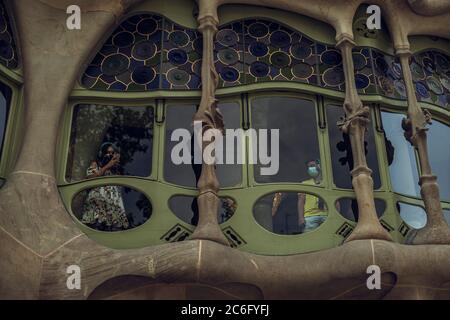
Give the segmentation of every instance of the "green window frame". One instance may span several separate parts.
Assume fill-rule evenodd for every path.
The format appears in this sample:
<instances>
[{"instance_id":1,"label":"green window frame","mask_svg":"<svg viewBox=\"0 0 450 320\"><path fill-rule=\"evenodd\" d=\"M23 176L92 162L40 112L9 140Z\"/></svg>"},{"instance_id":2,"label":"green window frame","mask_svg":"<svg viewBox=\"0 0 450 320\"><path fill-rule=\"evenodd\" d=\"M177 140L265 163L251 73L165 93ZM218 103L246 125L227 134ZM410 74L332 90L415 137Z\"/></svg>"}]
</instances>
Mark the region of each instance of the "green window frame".
<instances>
[{"instance_id":1,"label":"green window frame","mask_svg":"<svg viewBox=\"0 0 450 320\"><path fill-rule=\"evenodd\" d=\"M142 247L186 239L193 232L194 227L178 218L170 211L169 200L175 196L198 196L197 188L178 185L164 179L164 170L167 115L166 106L199 103L201 94L199 90L186 91L106 92L87 90L78 85L71 94L69 104L64 113L64 119L57 147L58 157L57 179L61 196L68 211L72 216L71 201L79 191L106 184L123 185L143 193L152 202L153 214L149 221L131 230L110 233L90 229L73 217L80 229L93 239L106 246L120 249ZM242 165L242 180L240 185L220 189L219 196L233 199L238 204L234 215L220 226L234 247L254 253L272 255L284 255L322 250L340 245L354 228L357 223L342 216L334 204L341 198L355 198L354 190L337 188L334 184L331 164L328 127L335 124L327 123L325 109L328 104L342 105L345 96L343 92L306 84L280 81L259 83L217 89L216 95L220 103L237 102L241 109L241 124L252 127L250 107L254 98L277 95L307 99L314 102L318 124L317 131L320 155L322 160L323 180L319 187L297 183L257 183L254 179L254 165ZM71 182L65 181L66 161L74 105L81 104L104 104L122 106L155 106L152 173L150 177L107 177ZM328 218L317 230L301 235L279 235L267 230L256 222L253 213L254 204L262 197L278 191L303 192L317 196L324 200L328 209ZM385 152L377 152L381 187L374 191L374 198L385 202L385 210L379 220L391 234L396 242L405 243L409 229L401 218L396 208L397 201L424 207L421 199L408 197L393 192ZM240 19L251 17L272 18L281 22L286 17L286 23L321 42L333 44L334 36L327 27L322 26L315 29L310 27L311 18L259 7L238 6L244 10L235 10L236 6L226 4L219 12L221 25ZM406 113L407 107L406 101L373 94L360 94L363 104L370 106L372 120L370 124L373 130L376 150L385 150L384 136L381 130L380 110ZM366 39L358 44L378 49L387 54L392 54L392 48L384 36L376 40ZM450 123L450 111L427 102L421 102L422 106L430 110L445 123ZM420 38L414 52L437 46L443 51L448 44L435 43L431 40ZM155 7L145 3L135 10L159 13ZM176 22L180 20L190 21L180 13L180 17L168 12L160 12ZM450 203L442 202L444 209L450 210ZM249 141L245 141L247 154L250 149Z\"/></svg>"}]
</instances>

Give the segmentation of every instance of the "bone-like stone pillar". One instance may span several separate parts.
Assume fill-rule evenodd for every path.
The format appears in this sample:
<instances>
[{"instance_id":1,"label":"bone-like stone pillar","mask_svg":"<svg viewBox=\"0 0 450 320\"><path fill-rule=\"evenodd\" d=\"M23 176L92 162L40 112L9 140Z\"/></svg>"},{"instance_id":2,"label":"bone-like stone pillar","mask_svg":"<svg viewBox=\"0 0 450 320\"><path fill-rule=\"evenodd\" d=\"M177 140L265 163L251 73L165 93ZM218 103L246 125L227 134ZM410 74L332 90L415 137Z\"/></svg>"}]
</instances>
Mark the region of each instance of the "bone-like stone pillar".
<instances>
[{"instance_id":1,"label":"bone-like stone pillar","mask_svg":"<svg viewBox=\"0 0 450 320\"><path fill-rule=\"evenodd\" d=\"M391 237L387 231L381 226L376 213L373 191L373 180L371 176L372 171L368 168L364 150L364 137L369 121L369 108L363 105L361 100L357 92L354 76L354 66L352 56L352 49L355 45L352 39L347 35L342 34L337 36L337 47L341 52L343 59L343 65L346 84L346 94L344 104L345 117L342 122L338 124L342 131L349 135L352 149L352 153L354 161L354 168L351 172L352 176L352 184L355 192L359 210L359 220L355 229L346 241L366 239L376 239L392 241Z\"/></svg>"},{"instance_id":2,"label":"bone-like stone pillar","mask_svg":"<svg viewBox=\"0 0 450 320\"><path fill-rule=\"evenodd\" d=\"M202 94L199 109L194 117L194 121L198 121L202 123L202 131L196 133L195 138L202 151L202 171L198 183L199 195L197 199L199 211L199 221L191 239L204 239L214 241L225 245L229 245L228 241L220 229L217 218L218 209L220 201L218 196L219 186L219 182L216 175L215 165L211 161L206 162L203 158L203 150L215 141L203 141L202 134L210 129L217 129L223 132L224 127L223 118L217 106L217 101L214 94L218 84L218 76L214 64L214 37L217 31L218 21L216 15L208 14L209 15L199 16L199 29L203 36L203 51L202 70L201 74L202 78Z\"/></svg>"},{"instance_id":3,"label":"bone-like stone pillar","mask_svg":"<svg viewBox=\"0 0 450 320\"><path fill-rule=\"evenodd\" d=\"M21 53L21 59L24 72L24 115L23 136L20 153L12 171L7 177L7 181L0 191L0 271L0 298L38 298L41 278L46 277L42 269L45 258L79 237L85 237L73 222L66 210L59 195L55 174L55 147L60 127L62 113L67 104L68 97L81 70L84 63L108 29L114 25L115 20L123 14L129 6L140 1L98 0L82 0L74 1L82 8L82 21L81 30L68 30L66 26L67 15L65 6L58 0L37 1L33 0L15 0L10 2L13 8ZM69 257L63 263L72 262Z\"/></svg>"},{"instance_id":4,"label":"bone-like stone pillar","mask_svg":"<svg viewBox=\"0 0 450 320\"><path fill-rule=\"evenodd\" d=\"M413 240L413 244L450 244L450 231L444 218L440 201L439 188L436 177L432 172L428 154L427 141L427 125L431 123L431 114L426 110L422 110L417 101L408 60L411 56L411 52L407 49L401 48L396 52L400 59L404 79L407 93L408 105L408 113L407 118L403 119L402 126L405 131L405 137L416 149L418 153L421 170L421 175L419 179L419 184L421 188L421 195L424 202L427 215L427 224L423 229L419 230Z\"/></svg>"}]
</instances>

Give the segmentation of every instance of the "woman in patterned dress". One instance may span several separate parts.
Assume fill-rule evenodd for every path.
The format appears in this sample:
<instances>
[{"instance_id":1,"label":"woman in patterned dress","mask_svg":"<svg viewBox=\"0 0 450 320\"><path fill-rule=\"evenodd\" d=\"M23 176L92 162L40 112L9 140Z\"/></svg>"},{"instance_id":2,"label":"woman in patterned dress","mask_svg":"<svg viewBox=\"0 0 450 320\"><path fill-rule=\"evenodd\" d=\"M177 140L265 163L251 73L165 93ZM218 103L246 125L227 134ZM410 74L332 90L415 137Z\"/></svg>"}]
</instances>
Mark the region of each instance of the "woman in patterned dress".
<instances>
[{"instance_id":1,"label":"woman in patterned dress","mask_svg":"<svg viewBox=\"0 0 450 320\"><path fill-rule=\"evenodd\" d=\"M82 222L95 229L106 231L116 231L126 229L130 226L125 210L120 186L101 186L90 190L84 203ZM93 161L87 170L87 178L92 178L96 177L120 174L119 164L120 162L120 155L117 148L111 143L104 143L101 147L96 161Z\"/></svg>"}]
</instances>

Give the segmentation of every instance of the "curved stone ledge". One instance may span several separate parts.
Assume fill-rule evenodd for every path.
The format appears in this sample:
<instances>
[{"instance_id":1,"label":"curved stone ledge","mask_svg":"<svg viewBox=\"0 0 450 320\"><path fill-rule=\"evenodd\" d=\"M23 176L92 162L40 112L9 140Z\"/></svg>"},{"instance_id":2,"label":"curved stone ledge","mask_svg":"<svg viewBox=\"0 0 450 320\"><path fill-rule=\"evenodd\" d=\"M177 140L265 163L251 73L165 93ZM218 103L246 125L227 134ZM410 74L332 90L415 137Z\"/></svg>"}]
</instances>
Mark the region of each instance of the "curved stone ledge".
<instances>
[{"instance_id":1,"label":"curved stone ledge","mask_svg":"<svg viewBox=\"0 0 450 320\"><path fill-rule=\"evenodd\" d=\"M450 2L443 0L408 0L409 4L415 13L422 15L429 16L434 16L444 14L450 12Z\"/></svg>"},{"instance_id":2,"label":"curved stone ledge","mask_svg":"<svg viewBox=\"0 0 450 320\"><path fill-rule=\"evenodd\" d=\"M112 250L96 245L84 236L76 239L53 254L45 258L43 262L39 298L44 299L87 299L95 289L109 280L122 276L139 276L146 281L133 285L129 290L135 289L141 285L149 286L168 285L208 286L237 298L259 297L266 299L377 299L385 297L408 298L411 294L411 290L427 290L427 296L422 293L421 297L440 298L450 298L450 289L448 285L450 278L450 246L407 246L379 240L365 240L355 241L333 249L300 255L284 256L262 256L236 250L211 241L194 240L134 250ZM71 264L77 264L81 267L82 277L82 290L67 290L66 285L66 267ZM366 272L368 265L378 264L382 273L382 290L368 290L365 284L369 275ZM107 297L109 292L115 291L113 286L102 293L97 292L97 296ZM150 298L138 295L133 298Z\"/></svg>"}]
</instances>

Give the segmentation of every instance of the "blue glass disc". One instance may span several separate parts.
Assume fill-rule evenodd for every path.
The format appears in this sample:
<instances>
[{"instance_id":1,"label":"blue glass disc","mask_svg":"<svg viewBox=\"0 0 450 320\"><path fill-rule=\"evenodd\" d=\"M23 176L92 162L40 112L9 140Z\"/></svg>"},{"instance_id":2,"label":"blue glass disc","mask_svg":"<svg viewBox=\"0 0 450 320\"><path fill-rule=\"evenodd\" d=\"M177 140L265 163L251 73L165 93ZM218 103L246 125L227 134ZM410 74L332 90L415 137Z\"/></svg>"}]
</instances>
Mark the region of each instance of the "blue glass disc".
<instances>
[{"instance_id":1,"label":"blue glass disc","mask_svg":"<svg viewBox=\"0 0 450 320\"><path fill-rule=\"evenodd\" d=\"M173 49L169 51L168 56L169 61L173 64L178 65L182 65L186 63L188 59L187 53L183 50L179 49Z\"/></svg>"}]
</instances>

